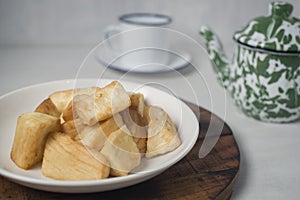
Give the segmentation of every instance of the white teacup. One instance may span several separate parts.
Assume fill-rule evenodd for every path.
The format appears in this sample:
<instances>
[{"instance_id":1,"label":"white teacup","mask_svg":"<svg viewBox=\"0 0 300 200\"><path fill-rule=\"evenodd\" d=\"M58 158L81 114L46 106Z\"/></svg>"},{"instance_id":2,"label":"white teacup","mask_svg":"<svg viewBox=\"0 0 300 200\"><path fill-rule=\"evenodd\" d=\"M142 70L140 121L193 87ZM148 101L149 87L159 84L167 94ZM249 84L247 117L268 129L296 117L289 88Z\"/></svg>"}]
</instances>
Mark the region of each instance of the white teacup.
<instances>
[{"instance_id":1,"label":"white teacup","mask_svg":"<svg viewBox=\"0 0 300 200\"><path fill-rule=\"evenodd\" d=\"M162 28L166 28L171 23L172 19L168 16L158 14L142 13L132 13L120 16L119 19L120 24L107 27L104 31L104 38L109 48L115 56L115 60L111 64L117 63L121 64L124 69L129 71L141 67L162 67L156 64L164 65L168 64L169 56L168 50L169 46L167 32L167 30ZM115 34L112 38L112 34Z\"/></svg>"}]
</instances>

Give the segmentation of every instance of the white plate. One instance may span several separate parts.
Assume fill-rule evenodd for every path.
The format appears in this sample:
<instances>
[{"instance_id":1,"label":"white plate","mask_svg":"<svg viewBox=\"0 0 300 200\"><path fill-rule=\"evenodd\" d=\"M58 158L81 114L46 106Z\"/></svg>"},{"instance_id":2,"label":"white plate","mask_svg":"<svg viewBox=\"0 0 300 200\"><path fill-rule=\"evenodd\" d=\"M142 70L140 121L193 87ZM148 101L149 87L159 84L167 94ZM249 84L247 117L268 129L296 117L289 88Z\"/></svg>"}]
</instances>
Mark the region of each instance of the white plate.
<instances>
[{"instance_id":1,"label":"white plate","mask_svg":"<svg viewBox=\"0 0 300 200\"><path fill-rule=\"evenodd\" d=\"M140 64L132 67L131 65L126 63L122 63L122 60L117 60L113 61L112 62L113 58L108 59L103 52L99 53L96 51L95 57L98 62L102 65L113 69L125 72L144 73L159 73L170 72L172 71L181 69L188 66L190 63L192 59L192 57L189 53L185 52L181 52L177 54L170 53L166 52L163 53L169 53L169 58L168 60L164 62L154 63L150 63Z\"/></svg>"},{"instance_id":2,"label":"white plate","mask_svg":"<svg viewBox=\"0 0 300 200\"><path fill-rule=\"evenodd\" d=\"M188 106L178 99L160 90L146 86L142 86L135 83L125 82L121 81L126 90L131 91L137 91L143 93L148 104L152 104L160 106L166 110L177 126L182 143L176 150L164 155L149 159L143 158L140 166L135 169L133 173L127 176L111 178L101 180L81 181L65 181L53 180L42 176L40 165L30 170L23 170L17 167L10 159L10 151L12 146L17 118L20 115L25 112L33 111L37 105L51 93L59 90L70 89L76 87L88 87L97 85L104 86L113 80L101 80L99 84L96 79L82 79L77 81L71 80L66 80L50 82L31 86L14 91L0 97L0 108L1 112L0 119L0 174L14 182L33 188L48 191L70 193L82 193L106 191L124 187L139 183L155 176L159 174L183 158L192 148L197 140L199 128L197 119L194 114Z\"/></svg>"}]
</instances>

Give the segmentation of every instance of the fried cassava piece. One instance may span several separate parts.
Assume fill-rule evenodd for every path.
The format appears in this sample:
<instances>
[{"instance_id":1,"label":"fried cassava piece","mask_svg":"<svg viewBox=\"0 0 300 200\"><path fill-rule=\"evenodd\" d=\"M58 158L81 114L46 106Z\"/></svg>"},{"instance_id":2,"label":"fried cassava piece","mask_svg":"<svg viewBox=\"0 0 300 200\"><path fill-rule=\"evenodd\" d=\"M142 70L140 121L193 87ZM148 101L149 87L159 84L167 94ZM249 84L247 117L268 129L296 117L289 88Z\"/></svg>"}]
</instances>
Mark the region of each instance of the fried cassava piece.
<instances>
[{"instance_id":1,"label":"fried cassava piece","mask_svg":"<svg viewBox=\"0 0 300 200\"><path fill-rule=\"evenodd\" d=\"M105 157L101 153L97 151L88 149L80 142L75 141L68 135L64 133L56 132L49 136L46 143L42 165L42 171L43 175L54 179L63 180L93 180L107 178L109 174L110 168L109 163Z\"/></svg>"},{"instance_id":2,"label":"fried cassava piece","mask_svg":"<svg viewBox=\"0 0 300 200\"><path fill-rule=\"evenodd\" d=\"M15 163L18 167L25 169L29 169L42 160L45 142L47 135L52 132L60 131L60 119L49 115L37 112L32 112L30 113L24 113L18 118L17 123L13 145L11 152L11 158Z\"/></svg>"},{"instance_id":3,"label":"fried cassava piece","mask_svg":"<svg viewBox=\"0 0 300 200\"><path fill-rule=\"evenodd\" d=\"M177 130L174 124L166 112L162 109L156 106L146 106L145 109L145 114L146 120L148 124L148 133L147 146L146 157L150 158L159 155L167 153L177 148L181 143L180 139L178 135Z\"/></svg>"},{"instance_id":4,"label":"fried cassava piece","mask_svg":"<svg viewBox=\"0 0 300 200\"><path fill-rule=\"evenodd\" d=\"M96 91L95 95L84 95L86 94L76 96L76 97L73 101L73 107L76 113L84 124L91 126L95 124L100 121L107 119L111 117L115 114L127 108L131 105L130 97L129 96L123 87L119 82L115 81Z\"/></svg>"}]
</instances>

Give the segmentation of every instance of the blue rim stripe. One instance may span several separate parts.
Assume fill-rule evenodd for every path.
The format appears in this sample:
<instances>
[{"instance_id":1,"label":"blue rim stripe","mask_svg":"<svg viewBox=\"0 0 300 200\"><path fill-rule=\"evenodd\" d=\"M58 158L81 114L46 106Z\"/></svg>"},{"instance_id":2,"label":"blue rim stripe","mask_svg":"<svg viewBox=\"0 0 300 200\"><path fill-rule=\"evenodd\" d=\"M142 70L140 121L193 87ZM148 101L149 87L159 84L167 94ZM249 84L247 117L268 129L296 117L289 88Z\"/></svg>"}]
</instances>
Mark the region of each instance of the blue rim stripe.
<instances>
[{"instance_id":1,"label":"blue rim stripe","mask_svg":"<svg viewBox=\"0 0 300 200\"><path fill-rule=\"evenodd\" d=\"M146 13L129 13L131 14L126 14L119 17L119 20L123 22L136 25L149 26L161 26L166 25L171 23L172 21L171 17L164 15L160 14ZM160 23L148 23L136 22L128 19L128 18L135 17L137 16L143 16L164 18L168 21Z\"/></svg>"}]
</instances>

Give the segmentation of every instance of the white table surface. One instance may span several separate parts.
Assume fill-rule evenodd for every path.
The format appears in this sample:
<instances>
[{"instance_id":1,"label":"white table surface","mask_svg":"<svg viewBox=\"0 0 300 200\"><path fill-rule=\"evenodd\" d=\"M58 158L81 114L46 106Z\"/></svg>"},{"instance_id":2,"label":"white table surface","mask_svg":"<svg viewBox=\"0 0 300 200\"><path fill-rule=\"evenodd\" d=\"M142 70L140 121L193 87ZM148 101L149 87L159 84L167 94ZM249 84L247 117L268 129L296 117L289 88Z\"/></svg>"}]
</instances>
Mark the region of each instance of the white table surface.
<instances>
[{"instance_id":1,"label":"white table surface","mask_svg":"<svg viewBox=\"0 0 300 200\"><path fill-rule=\"evenodd\" d=\"M104 68L95 63L91 62L87 63L88 69L80 72L80 78L98 78L100 77L126 80L135 82L144 83L152 82L159 83L168 88L174 93L180 97L199 104L215 113L224 119L232 129L241 153L241 165L239 177L234 189L232 199L300 199L300 172L299 168L300 162L300 121L288 124L277 124L265 123L254 120L244 116L235 106L233 102L228 95L216 81L216 77L207 58L201 53L194 52L193 62L197 68L190 66L180 71L180 74L175 72L160 74L145 75L139 74L128 74ZM84 46L42 46L38 47L0 47L0 95L16 89L30 85L49 81L75 78L79 67L85 56L92 47ZM191 96L194 90L198 100ZM188 86L187 81L192 85L193 91ZM101 76L103 71L106 72Z\"/></svg>"}]
</instances>

